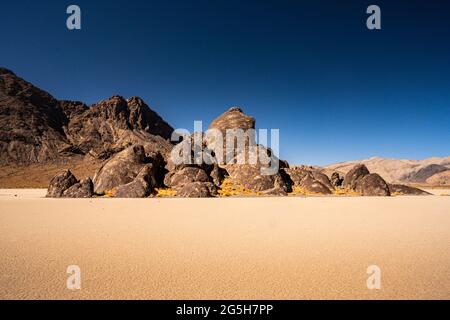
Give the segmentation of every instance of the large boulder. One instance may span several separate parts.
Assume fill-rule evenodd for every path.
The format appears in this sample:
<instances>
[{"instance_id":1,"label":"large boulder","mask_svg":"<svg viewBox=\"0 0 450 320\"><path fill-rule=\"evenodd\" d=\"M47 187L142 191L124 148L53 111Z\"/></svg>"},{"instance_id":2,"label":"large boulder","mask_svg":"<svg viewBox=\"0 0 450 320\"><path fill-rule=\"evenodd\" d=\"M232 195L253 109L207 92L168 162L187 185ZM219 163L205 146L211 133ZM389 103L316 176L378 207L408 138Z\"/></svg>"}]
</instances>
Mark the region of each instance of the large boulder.
<instances>
[{"instance_id":1,"label":"large boulder","mask_svg":"<svg viewBox=\"0 0 450 320\"><path fill-rule=\"evenodd\" d=\"M328 188L329 190L333 190L334 188L334 187L331 182L327 175L319 171L315 170L311 172L314 179L320 182Z\"/></svg>"},{"instance_id":2,"label":"large boulder","mask_svg":"<svg viewBox=\"0 0 450 320\"><path fill-rule=\"evenodd\" d=\"M243 186L245 188L254 192L261 192L271 194L285 194L289 189L289 184L284 175L280 173L279 164L278 165L278 169L274 161L279 163L277 158L273 155L272 155L270 150L262 146L257 146L244 149L244 154L239 153L232 163L226 165L225 168L234 184ZM241 163L237 162L240 158L246 160ZM256 161L250 161L250 159L256 159Z\"/></svg>"},{"instance_id":3,"label":"large boulder","mask_svg":"<svg viewBox=\"0 0 450 320\"><path fill-rule=\"evenodd\" d=\"M166 175L165 182L166 187L176 187L183 186L190 183L197 182L210 182L210 178L203 169L197 167L191 166L193 167L185 167L180 170L174 172L170 172Z\"/></svg>"},{"instance_id":4,"label":"large boulder","mask_svg":"<svg viewBox=\"0 0 450 320\"><path fill-rule=\"evenodd\" d=\"M64 192L62 196L62 197L67 198L91 198L94 194L93 188L93 184L90 178L87 178L75 184L66 190Z\"/></svg>"},{"instance_id":5,"label":"large boulder","mask_svg":"<svg viewBox=\"0 0 450 320\"><path fill-rule=\"evenodd\" d=\"M302 180L301 186L304 190L306 192L309 194L313 194L328 195L332 194L332 192L328 187L328 186L323 183L319 180L315 179L313 175L309 174L311 175L304 176L306 177Z\"/></svg>"},{"instance_id":6,"label":"large boulder","mask_svg":"<svg viewBox=\"0 0 450 320\"><path fill-rule=\"evenodd\" d=\"M191 182L179 187L175 188L177 197L188 198L206 198L213 197L217 195L217 190L213 183L207 182Z\"/></svg>"},{"instance_id":7,"label":"large boulder","mask_svg":"<svg viewBox=\"0 0 450 320\"><path fill-rule=\"evenodd\" d=\"M53 178L51 179L50 183L46 197L49 198L61 198L66 190L78 183L78 181L75 176L74 176L70 170L66 170L58 174Z\"/></svg>"},{"instance_id":8,"label":"large boulder","mask_svg":"<svg viewBox=\"0 0 450 320\"><path fill-rule=\"evenodd\" d=\"M135 145L117 154L103 165L96 173L93 180L95 193L102 194L115 188L121 185L127 184L133 181L139 173L144 165L148 162L145 151L142 145Z\"/></svg>"},{"instance_id":9,"label":"large boulder","mask_svg":"<svg viewBox=\"0 0 450 320\"><path fill-rule=\"evenodd\" d=\"M431 193L429 193L423 190L413 187L399 184L389 184L389 187L391 194L408 195L431 195Z\"/></svg>"},{"instance_id":10,"label":"large boulder","mask_svg":"<svg viewBox=\"0 0 450 320\"><path fill-rule=\"evenodd\" d=\"M354 167L346 174L344 179L343 186L348 189L355 190L356 190L356 186L358 181L359 180L370 174L370 173L366 166L362 164L359 164Z\"/></svg>"},{"instance_id":11,"label":"large boulder","mask_svg":"<svg viewBox=\"0 0 450 320\"><path fill-rule=\"evenodd\" d=\"M361 178L356 181L355 191L362 194L364 196L390 196L391 194L389 186L386 182L380 175L376 174L368 174Z\"/></svg>"},{"instance_id":12,"label":"large boulder","mask_svg":"<svg viewBox=\"0 0 450 320\"><path fill-rule=\"evenodd\" d=\"M156 182L154 168L152 164L146 164L141 170L135 179L131 182L127 184L117 187L113 197L120 198L144 198L149 196L153 192Z\"/></svg>"}]
</instances>

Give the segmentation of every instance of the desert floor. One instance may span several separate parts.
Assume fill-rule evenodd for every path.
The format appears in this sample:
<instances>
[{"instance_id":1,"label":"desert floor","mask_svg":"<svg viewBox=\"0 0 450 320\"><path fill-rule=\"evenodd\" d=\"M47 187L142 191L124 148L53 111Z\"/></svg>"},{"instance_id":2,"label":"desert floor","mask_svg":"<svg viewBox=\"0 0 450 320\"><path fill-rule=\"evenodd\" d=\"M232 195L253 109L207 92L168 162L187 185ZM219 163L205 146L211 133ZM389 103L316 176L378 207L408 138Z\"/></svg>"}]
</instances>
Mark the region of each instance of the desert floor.
<instances>
[{"instance_id":1,"label":"desert floor","mask_svg":"<svg viewBox=\"0 0 450 320\"><path fill-rule=\"evenodd\" d=\"M309 299L450 299L450 196L433 196L378 198L320 197L300 198L166 199L121 200L116 199L58 200L43 198L46 190L0 190L0 299ZM81 270L81 290L71 291L66 286L68 265L78 265ZM369 290L366 284L367 268L374 264L381 268L381 290ZM448 194L450 190L432 190L437 194Z\"/></svg>"}]
</instances>

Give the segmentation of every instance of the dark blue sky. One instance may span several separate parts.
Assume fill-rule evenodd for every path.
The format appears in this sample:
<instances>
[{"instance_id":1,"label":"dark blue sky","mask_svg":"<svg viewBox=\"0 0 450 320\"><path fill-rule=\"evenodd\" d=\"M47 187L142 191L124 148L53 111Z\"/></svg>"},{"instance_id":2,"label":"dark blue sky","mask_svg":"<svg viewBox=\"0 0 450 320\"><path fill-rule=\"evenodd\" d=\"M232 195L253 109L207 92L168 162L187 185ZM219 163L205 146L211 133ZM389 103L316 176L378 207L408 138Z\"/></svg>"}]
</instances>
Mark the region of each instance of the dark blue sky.
<instances>
[{"instance_id":1,"label":"dark blue sky","mask_svg":"<svg viewBox=\"0 0 450 320\"><path fill-rule=\"evenodd\" d=\"M84 0L24 1L2 1L0 13L0 65L11 69L24 78L61 99L81 100L90 104L116 94L141 97L174 127L192 129L194 120L203 120L206 124L233 105L238 105L255 117L259 128L279 128L281 136L281 156L292 163L323 164L375 156L416 159L450 155L450 1L401 0L389 1L280 1L219 0L149 1L140 0L114 1ZM82 31L68 31L66 27L66 7L77 3L82 9ZM377 3L382 9L382 31L369 31L366 27L366 7Z\"/></svg>"}]
</instances>

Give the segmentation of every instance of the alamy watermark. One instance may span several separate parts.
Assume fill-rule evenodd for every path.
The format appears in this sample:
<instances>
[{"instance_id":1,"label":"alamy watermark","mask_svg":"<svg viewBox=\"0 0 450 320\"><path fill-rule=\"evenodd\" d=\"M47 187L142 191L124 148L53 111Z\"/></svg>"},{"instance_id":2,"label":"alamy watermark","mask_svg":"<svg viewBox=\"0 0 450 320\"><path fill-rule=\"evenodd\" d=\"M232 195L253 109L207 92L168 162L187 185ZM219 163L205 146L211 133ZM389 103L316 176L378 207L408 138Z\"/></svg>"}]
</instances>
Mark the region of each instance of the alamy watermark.
<instances>
[{"instance_id":1,"label":"alamy watermark","mask_svg":"<svg viewBox=\"0 0 450 320\"><path fill-rule=\"evenodd\" d=\"M261 168L261 175L273 175L279 172L279 129L270 129L270 149L264 147L269 144L268 137L269 130L260 128L257 132L255 129L228 129L223 131L215 128L203 132L203 125L202 121L194 121L194 134L192 134L186 129L178 129L173 132L171 142L179 142L173 149L171 153L171 161L176 165L186 164L187 165L195 164L199 165L203 164L215 164L224 165L235 164L242 165L246 164L251 165L259 165Z\"/></svg>"}]
</instances>

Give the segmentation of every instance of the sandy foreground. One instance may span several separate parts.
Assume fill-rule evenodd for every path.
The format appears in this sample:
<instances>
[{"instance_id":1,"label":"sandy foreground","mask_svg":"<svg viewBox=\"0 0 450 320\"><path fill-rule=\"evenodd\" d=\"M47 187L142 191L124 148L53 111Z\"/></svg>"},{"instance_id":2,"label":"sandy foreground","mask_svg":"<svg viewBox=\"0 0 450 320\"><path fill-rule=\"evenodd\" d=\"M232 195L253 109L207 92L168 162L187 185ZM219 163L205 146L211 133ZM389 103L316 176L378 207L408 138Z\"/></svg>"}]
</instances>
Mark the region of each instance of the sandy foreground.
<instances>
[{"instance_id":1,"label":"sandy foreground","mask_svg":"<svg viewBox=\"0 0 450 320\"><path fill-rule=\"evenodd\" d=\"M134 200L112 199L64 200L44 199L45 190L0 190L0 299L450 299L450 196L375 198L319 197L313 198L151 199ZM66 288L68 265L78 265L81 270L81 290L73 291ZM381 268L381 290L369 290L366 284L367 268L374 264ZM438 195L449 191L432 190Z\"/></svg>"}]
</instances>

